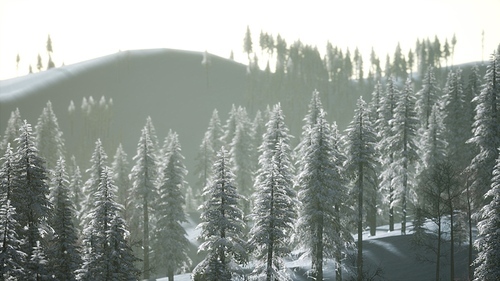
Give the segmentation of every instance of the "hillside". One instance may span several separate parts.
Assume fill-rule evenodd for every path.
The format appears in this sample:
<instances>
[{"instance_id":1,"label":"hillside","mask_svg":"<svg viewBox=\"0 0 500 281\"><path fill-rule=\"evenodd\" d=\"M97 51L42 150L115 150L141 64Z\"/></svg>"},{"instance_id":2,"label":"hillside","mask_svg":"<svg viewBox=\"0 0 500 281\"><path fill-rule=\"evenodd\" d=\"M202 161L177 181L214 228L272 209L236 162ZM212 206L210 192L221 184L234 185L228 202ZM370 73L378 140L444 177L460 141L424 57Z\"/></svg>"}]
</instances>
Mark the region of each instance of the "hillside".
<instances>
[{"instance_id":1,"label":"hillside","mask_svg":"<svg viewBox=\"0 0 500 281\"><path fill-rule=\"evenodd\" d=\"M213 110L217 108L223 123L232 104L244 105L246 67L241 64L214 56L210 56L211 62L208 70L201 64L203 57L202 53L162 49L125 51L84 62L8 80L0 81L0 134L4 132L11 111L19 107L22 117L34 125L47 101L51 100L66 141L67 151L81 151L82 139L85 147L81 153L83 159L79 159L84 166L90 157L89 150L95 141L85 134L81 118L72 119L68 114L68 105L72 99L79 115L83 97L92 96L97 103L102 96L113 99L110 140L103 140L108 154L113 155L117 145L121 142L130 157L134 156L141 129L144 125L147 116L151 116L158 132L158 136L162 141L169 129L178 132L190 172L192 163ZM101 134L101 138L106 138L107 134Z\"/></svg>"}]
</instances>

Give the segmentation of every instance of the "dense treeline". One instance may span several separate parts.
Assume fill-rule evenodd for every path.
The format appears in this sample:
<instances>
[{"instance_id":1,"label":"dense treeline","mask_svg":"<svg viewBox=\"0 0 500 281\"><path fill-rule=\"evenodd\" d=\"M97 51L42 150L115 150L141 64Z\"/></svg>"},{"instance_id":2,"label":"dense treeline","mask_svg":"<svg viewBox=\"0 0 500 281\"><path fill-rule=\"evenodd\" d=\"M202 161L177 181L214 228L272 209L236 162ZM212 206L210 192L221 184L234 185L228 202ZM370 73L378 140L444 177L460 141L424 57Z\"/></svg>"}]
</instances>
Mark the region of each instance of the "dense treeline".
<instances>
[{"instance_id":1,"label":"dense treeline","mask_svg":"<svg viewBox=\"0 0 500 281\"><path fill-rule=\"evenodd\" d=\"M427 58L419 85L406 75L408 68L401 62L382 78L382 73L373 76L372 94L367 103L359 94L353 118L343 133L339 131L336 123L330 123L319 91L314 91L298 135L287 126L284 107L295 104L295 93L282 97L278 88L276 99L284 101L266 109L253 102L255 114L251 117L246 108L233 106L224 125L214 110L199 149L195 174L199 181L191 185L185 179L187 173L177 133L170 131L163 142L159 140L152 119L147 119L138 139L137 150L131 162L120 144L117 148L113 161L109 160L102 141L97 136L106 137L112 101L101 100L98 106L82 103L87 133L96 137L93 152L84 147L77 151L67 148L50 101L46 105L33 131L18 110L12 112L0 144L0 198L1 276L8 280L132 280L166 275L171 281L176 273L193 270L194 280L221 280L251 278L257 280L289 280L291 276L284 266L284 259L294 250L311 260L310 278L322 279L325 260L334 259L337 280L343 279L343 273L360 280L374 274L363 268L362 233L367 228L373 236L378 225L388 223L392 232L400 221L402 235L410 234L417 249L435 253L436 279L447 269L454 278L454 246L467 240L469 244L469 276L478 280L493 280L498 274L498 189L500 134L498 108L500 101L500 54L493 54L483 79L475 66L467 78L459 68L451 68L444 82L439 80L434 66L441 61L430 55L428 39L417 50ZM326 73L325 87L318 87L322 74L314 72L315 66L326 70L317 50L296 43L288 48L278 36L276 48L281 44L273 79L280 76L279 66L286 77L302 77L301 88L285 83L302 98L309 88L323 89L330 98L331 85L342 85L336 73ZM189 214L197 212L201 211L201 262L191 262L189 252L190 242L183 224L189 220ZM442 245L450 244L450 268L444 269ZM474 263L472 228L477 224L479 232L475 244L479 252ZM361 87L364 76L359 67L350 87ZM249 79L265 79L257 76L255 60L250 65ZM358 254L353 269L346 262L355 248ZM320 59L315 64L307 65L309 55ZM262 46L272 46L268 35ZM78 163L89 163L83 173ZM291 142L294 135L298 136L296 147ZM68 112L75 112L73 102ZM357 232L357 242L350 234Z\"/></svg>"}]
</instances>

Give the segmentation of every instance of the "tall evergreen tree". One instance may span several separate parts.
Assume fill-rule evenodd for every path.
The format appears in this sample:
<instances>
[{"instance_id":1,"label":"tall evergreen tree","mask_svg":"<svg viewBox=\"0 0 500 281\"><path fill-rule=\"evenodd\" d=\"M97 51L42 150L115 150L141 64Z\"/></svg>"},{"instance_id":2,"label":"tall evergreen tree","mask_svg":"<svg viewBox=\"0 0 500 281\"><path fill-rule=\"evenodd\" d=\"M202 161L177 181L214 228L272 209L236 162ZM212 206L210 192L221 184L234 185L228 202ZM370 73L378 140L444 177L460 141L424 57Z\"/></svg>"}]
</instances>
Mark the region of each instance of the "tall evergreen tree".
<instances>
[{"instance_id":1,"label":"tall evergreen tree","mask_svg":"<svg viewBox=\"0 0 500 281\"><path fill-rule=\"evenodd\" d=\"M52 108L52 104L49 100L38 119L38 122L35 128L36 141L38 150L41 157L45 159L46 163L46 168L50 170L54 169L59 158L64 156L65 153L63 134L59 127L57 118Z\"/></svg>"},{"instance_id":2,"label":"tall evergreen tree","mask_svg":"<svg viewBox=\"0 0 500 281\"><path fill-rule=\"evenodd\" d=\"M461 69L458 69L449 73L444 92L444 109L445 115L444 122L446 130L446 135L445 135L448 145L447 149L450 160L455 163L457 169L462 170L469 164L471 159L467 157L465 157L467 149L466 142L471 136L471 127L465 127L468 125L466 111Z\"/></svg>"},{"instance_id":3,"label":"tall evergreen tree","mask_svg":"<svg viewBox=\"0 0 500 281\"><path fill-rule=\"evenodd\" d=\"M408 204L408 200L413 197L412 189L414 181L414 165L417 158L417 152L416 137L419 121L416 116L415 107L415 98L413 93L411 80L408 79L403 90L402 94L399 98L395 110L394 118L391 122L393 123L393 134L390 139L391 150L394 151L394 161L390 167L393 172L395 182L400 183L397 192L401 205L402 211L401 232L404 236L406 233L406 224Z\"/></svg>"},{"instance_id":4,"label":"tall evergreen tree","mask_svg":"<svg viewBox=\"0 0 500 281\"><path fill-rule=\"evenodd\" d=\"M22 119L21 118L20 112L18 108L16 108L16 110L11 112L11 114L6 126L4 134L2 139L0 143L0 155L3 155L6 149L8 144L10 143L11 148L15 150L17 146L15 139L18 137L19 131L23 123Z\"/></svg>"},{"instance_id":5,"label":"tall evergreen tree","mask_svg":"<svg viewBox=\"0 0 500 281\"><path fill-rule=\"evenodd\" d=\"M136 156L132 159L136 162L132 169L130 178L132 182L132 195L134 199L131 228L135 233L142 245L143 275L143 279L149 279L151 269L149 257L150 253L150 228L152 221L151 215L153 211L151 207L157 192L155 185L157 178L158 169L156 149L153 140L150 135L151 129L149 118L146 126L142 129L142 133L138 144ZM139 233L141 229L143 233Z\"/></svg>"},{"instance_id":6,"label":"tall evergreen tree","mask_svg":"<svg viewBox=\"0 0 500 281\"><path fill-rule=\"evenodd\" d=\"M84 199L84 184L80 170L80 167L76 164L76 160L74 156L72 156L71 161L71 172L69 176L70 180L69 185L70 199L74 208L74 220L73 224L77 227L80 233L83 227L82 220L82 216L83 204L85 203Z\"/></svg>"},{"instance_id":7,"label":"tall evergreen tree","mask_svg":"<svg viewBox=\"0 0 500 281\"><path fill-rule=\"evenodd\" d=\"M276 280L289 280L285 270L283 258L291 252L289 239L293 231L294 224L297 216L297 204L296 193L293 188L293 167L290 160L290 136L284 121L284 117L280 106L276 105L266 126L267 130L263 138L263 142L259 149L260 153L259 162L260 166L257 172L255 183L255 205L251 215L254 224L250 231L250 245L255 257L259 261L253 273L257 279Z\"/></svg>"},{"instance_id":8,"label":"tall evergreen tree","mask_svg":"<svg viewBox=\"0 0 500 281\"><path fill-rule=\"evenodd\" d=\"M397 101L397 99L400 94L399 90L396 87L392 78L389 78L386 86L386 90L381 100L381 106L380 110L383 120L380 131L379 133L384 136L380 141L378 145L380 147L382 167L385 167L381 174L381 191L382 191L388 206L389 216L389 231L394 231L394 210L396 199L396 187L394 181L395 176L394 172L391 168L396 159L395 156L395 151L391 143L394 133L393 129L394 125L392 121L394 119Z\"/></svg>"},{"instance_id":9,"label":"tall evergreen tree","mask_svg":"<svg viewBox=\"0 0 500 281\"><path fill-rule=\"evenodd\" d=\"M43 251L38 244L42 239L42 235L41 231L42 227L47 227L50 211L52 206L48 198L49 193L48 178L47 171L44 165L44 160L39 156L35 145L35 141L30 124L24 121L19 136L16 140L18 144L15 158L13 187L12 192L12 205L15 209L17 213L16 219L20 226L17 230L18 234L26 240L22 250L27 254L28 260L25 266L31 276L44 273L36 270L42 270L40 264L34 263L40 261L31 259L37 249Z\"/></svg>"},{"instance_id":10,"label":"tall evergreen tree","mask_svg":"<svg viewBox=\"0 0 500 281\"><path fill-rule=\"evenodd\" d=\"M15 218L16 214L15 209L10 203L10 200L2 200L0 206L0 237L2 238L0 256L0 277L4 280L23 280L26 276L27 272L24 266L26 263L26 254L22 251L21 246L23 242L15 230L20 227Z\"/></svg>"},{"instance_id":11,"label":"tall evergreen tree","mask_svg":"<svg viewBox=\"0 0 500 281\"><path fill-rule=\"evenodd\" d=\"M119 215L120 211L120 206L114 200L114 195L116 188L112 179L109 167L103 167L100 181L95 195L95 206L89 214L90 220L86 226L83 239L84 253L82 268L78 271L78 280L137 280L139 272L133 264L136 260L131 249L126 242L126 236L128 232L125 227L125 223Z\"/></svg>"},{"instance_id":12,"label":"tall evergreen tree","mask_svg":"<svg viewBox=\"0 0 500 281\"><path fill-rule=\"evenodd\" d=\"M231 280L233 276L238 275L236 265L246 263L248 259L246 249L246 244L243 238L243 233L245 226L243 219L243 212L238 206L242 197L237 193L237 189L234 185L233 180L234 176L231 171L227 153L222 147L213 166L212 179L209 181L210 185L206 186L204 190L204 196L209 199L202 205L201 223L197 227L202 229L200 236L204 241L199 247L199 251L203 251L207 252L205 259L197 265L193 271L194 280L207 280L211 281L224 280Z\"/></svg>"},{"instance_id":13,"label":"tall evergreen tree","mask_svg":"<svg viewBox=\"0 0 500 281\"><path fill-rule=\"evenodd\" d=\"M165 167L158 181L158 195L154 209L157 218L156 227L154 231L154 255L157 272L164 272L170 281L174 281L174 274L188 267L190 262L187 252L189 245L189 241L186 236L187 234L181 223L188 221L183 207L186 203L184 194L187 183L184 179L187 173L187 171L183 163L184 158L181 153L181 147L176 133L173 133L169 156Z\"/></svg>"},{"instance_id":14,"label":"tall evergreen tree","mask_svg":"<svg viewBox=\"0 0 500 281\"><path fill-rule=\"evenodd\" d=\"M474 273L474 280L492 280L490 281L497 280L500 276L500 212L500 157L496 160L496 164L493 171L493 177L491 183L491 189L484 195L491 201L481 208L480 215L480 220L477 226L479 231L478 236L474 244L478 252L477 259L473 262L477 266Z\"/></svg>"},{"instance_id":15,"label":"tall evergreen tree","mask_svg":"<svg viewBox=\"0 0 500 281\"><path fill-rule=\"evenodd\" d=\"M0 276L5 280L21 280L26 273L26 271L23 266L26 264L26 253L22 251L21 247L23 242L17 232L20 226L16 219L16 213L15 209L11 204L11 195L13 187L14 176L14 166L15 160L9 143L6 148L5 155L0 160L1 165L0 170L0 239L1 237L0 246Z\"/></svg>"},{"instance_id":16,"label":"tall evergreen tree","mask_svg":"<svg viewBox=\"0 0 500 281\"><path fill-rule=\"evenodd\" d=\"M301 204L297 226L299 239L307 254L311 256L312 263L311 270L311 277L317 280L323 280L323 265L328 258L337 258L337 264L340 264L340 248L343 243L342 238L345 234L340 215L340 206L346 198L345 181L340 166L343 159L338 150L338 140L325 118L325 113L320 108L316 115L316 122L310 127L305 126L303 130L309 130L309 144L303 148L301 159L303 168L298 177L299 192L298 197ZM340 269L336 268L338 274Z\"/></svg>"},{"instance_id":17,"label":"tall evergreen tree","mask_svg":"<svg viewBox=\"0 0 500 281\"><path fill-rule=\"evenodd\" d=\"M69 193L69 183L65 168L65 162L62 157L58 160L54 169L51 183L53 192L52 199L53 207L53 214L50 220L54 233L51 239L48 253L50 258L49 265L52 269L54 275L57 280L76 280L76 270L80 268L81 259L77 246L77 230L73 223L74 221L75 211Z\"/></svg>"},{"instance_id":18,"label":"tall evergreen tree","mask_svg":"<svg viewBox=\"0 0 500 281\"><path fill-rule=\"evenodd\" d=\"M475 121L473 125L473 137L468 141L478 147L479 153L472 159L469 169L472 175L472 188L475 194L476 208L482 205L484 195L488 189L489 185L489 179L495 165L495 160L498 156L498 147L500 147L500 114L498 113L500 105L500 54L493 54L487 69L482 90L480 94L473 100L476 104L475 117Z\"/></svg>"},{"instance_id":19,"label":"tall evergreen tree","mask_svg":"<svg viewBox=\"0 0 500 281\"><path fill-rule=\"evenodd\" d=\"M357 277L359 281L363 279L362 235L363 227L363 219L365 211L364 203L366 200L364 193L368 199L377 195L376 187L377 169L377 163L375 151L376 137L369 116L366 104L361 97L357 103L357 107L354 118L346 131L347 158L345 164L347 173L355 184L354 192L357 196L358 217L357 218L357 251Z\"/></svg>"},{"instance_id":20,"label":"tall evergreen tree","mask_svg":"<svg viewBox=\"0 0 500 281\"><path fill-rule=\"evenodd\" d=\"M200 146L198 154L196 158L197 164L195 169L195 173L198 177L198 181L196 187L198 190L196 193L201 195L203 188L209 184L208 181L212 172L211 170L216 157L216 152L219 151L222 146L222 138L224 131L216 109L214 109L207 130L204 135L204 137Z\"/></svg>"},{"instance_id":21,"label":"tall evergreen tree","mask_svg":"<svg viewBox=\"0 0 500 281\"><path fill-rule=\"evenodd\" d=\"M122 206L123 206L121 216L126 222L130 223L131 201L130 203L131 197L130 195L131 191L131 183L129 178L130 172L130 168L126 153L123 149L121 143L117 148L112 165L113 176L113 180L118 188L116 196L116 202Z\"/></svg>"},{"instance_id":22,"label":"tall evergreen tree","mask_svg":"<svg viewBox=\"0 0 500 281\"><path fill-rule=\"evenodd\" d=\"M101 180L101 177L103 170L107 165L107 159L108 157L104 150L102 143L100 139L98 139L95 144L95 148L90 160L91 164L91 168L87 169L88 178L84 185L84 191L85 199L82 210L82 216L87 215L93 210L95 202L95 193L96 193ZM87 220L84 217L83 220Z\"/></svg>"},{"instance_id":23,"label":"tall evergreen tree","mask_svg":"<svg viewBox=\"0 0 500 281\"><path fill-rule=\"evenodd\" d=\"M435 75L435 71L433 66L429 66L425 74L424 78L422 82L422 89L416 93L416 100L415 105L418 119L420 120L420 128L427 129L429 124L429 119L431 112L432 107L438 100L440 92Z\"/></svg>"}]
</instances>

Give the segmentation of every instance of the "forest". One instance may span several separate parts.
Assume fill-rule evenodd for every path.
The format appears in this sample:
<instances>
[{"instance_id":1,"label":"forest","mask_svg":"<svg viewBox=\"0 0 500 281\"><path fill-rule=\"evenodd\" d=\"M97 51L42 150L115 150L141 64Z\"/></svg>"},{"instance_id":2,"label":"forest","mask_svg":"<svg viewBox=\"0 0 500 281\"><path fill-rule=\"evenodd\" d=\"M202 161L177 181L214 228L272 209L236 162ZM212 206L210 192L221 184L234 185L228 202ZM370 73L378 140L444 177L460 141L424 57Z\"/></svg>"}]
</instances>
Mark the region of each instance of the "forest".
<instances>
[{"instance_id":1,"label":"forest","mask_svg":"<svg viewBox=\"0 0 500 281\"><path fill-rule=\"evenodd\" d=\"M353 55L329 44L323 58L317 48L297 41L288 47L284 39L260 32L261 60L267 60L265 70L260 69L258 52L253 52L249 28L243 42L249 61L246 74L245 105L232 105L224 123L215 107L193 159L185 159L178 133L169 129L164 140L160 139L152 117L146 118L134 151L128 151L111 132L114 99L103 97L97 103L91 95L77 105L71 100L64 118L77 132L62 132L51 101L47 102L36 123L30 124L19 109L12 111L0 140L0 276L5 280L152 280L165 276L171 281L180 273L191 273L192 280L293 280L293 275L284 263L293 255L309 260L308 280L324 280L325 262L334 261L335 280L384 280L382 275L363 266L363 231L375 237L377 226L388 224L391 233L399 223L401 235L409 235L415 250L415 260L435 264L435 279L439 281L445 271L450 280L455 280L455 248L467 244L468 280L497 280L500 275L500 154L500 46L483 65L456 67L451 63L456 37L442 47L438 39L417 41L416 50L404 55L399 45L383 71L376 53L372 53L368 75L364 74L363 59L356 49ZM193 217L198 221L199 241L194 253L185 226ZM210 55L205 52L202 63L209 87ZM81 136L81 142L66 143L65 136ZM187 160L195 162L188 176Z\"/></svg>"}]
</instances>

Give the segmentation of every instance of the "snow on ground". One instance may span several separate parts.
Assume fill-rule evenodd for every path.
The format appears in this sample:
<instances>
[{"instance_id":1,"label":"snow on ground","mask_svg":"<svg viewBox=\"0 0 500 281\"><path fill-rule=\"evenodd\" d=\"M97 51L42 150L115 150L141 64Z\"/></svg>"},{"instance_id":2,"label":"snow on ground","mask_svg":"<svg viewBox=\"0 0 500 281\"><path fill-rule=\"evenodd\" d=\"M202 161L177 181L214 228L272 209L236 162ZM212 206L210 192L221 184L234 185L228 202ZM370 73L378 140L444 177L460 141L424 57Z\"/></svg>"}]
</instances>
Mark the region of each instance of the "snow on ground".
<instances>
[{"instance_id":1,"label":"snow on ground","mask_svg":"<svg viewBox=\"0 0 500 281\"><path fill-rule=\"evenodd\" d=\"M364 270L372 274L378 269L382 269L382 276L376 280L403 280L407 281L432 280L435 276L435 263L424 263L416 261L416 254L415 249L410 242L412 223L407 223L408 235L401 235L401 223L395 224L394 231L390 232L388 225L381 226L377 227L376 236L370 236L368 231L363 232L363 246ZM299 258L297 252L285 260L285 265L288 269L291 276L294 281L299 281L306 280L305 275L308 270L310 270L311 262L310 258ZM459 246L455 246L456 250L455 275L459 280L466 280L467 270L467 260L466 243ZM201 242L196 239L200 233L200 229L196 229L197 222L197 218L192 215L184 225L189 239L195 247ZM344 280L349 280L349 273L354 271L355 251L352 256L343 261L343 272ZM333 260L327 260L324 267L324 280L335 280L335 266ZM441 278L445 279L449 279L449 258L444 258L442 263ZM176 275L174 280L181 281L191 281L191 273L186 274ZM449 252L449 243L444 243L443 250L444 253ZM431 230L436 226L430 221L425 224ZM169 278L161 278L157 281L167 281ZM352 235L355 239L358 235ZM447 223L445 218L443 223Z\"/></svg>"}]
</instances>

